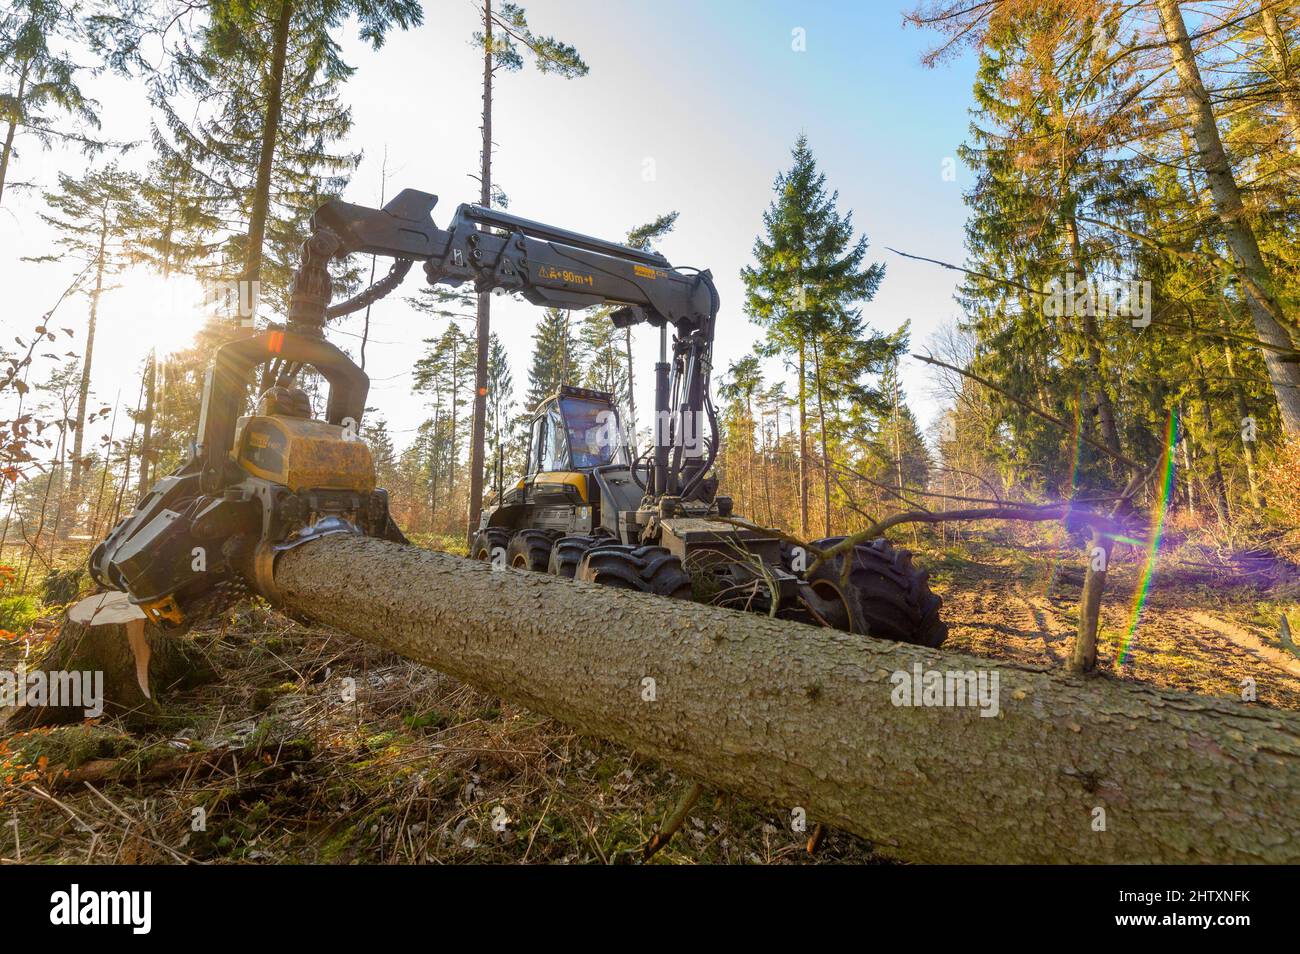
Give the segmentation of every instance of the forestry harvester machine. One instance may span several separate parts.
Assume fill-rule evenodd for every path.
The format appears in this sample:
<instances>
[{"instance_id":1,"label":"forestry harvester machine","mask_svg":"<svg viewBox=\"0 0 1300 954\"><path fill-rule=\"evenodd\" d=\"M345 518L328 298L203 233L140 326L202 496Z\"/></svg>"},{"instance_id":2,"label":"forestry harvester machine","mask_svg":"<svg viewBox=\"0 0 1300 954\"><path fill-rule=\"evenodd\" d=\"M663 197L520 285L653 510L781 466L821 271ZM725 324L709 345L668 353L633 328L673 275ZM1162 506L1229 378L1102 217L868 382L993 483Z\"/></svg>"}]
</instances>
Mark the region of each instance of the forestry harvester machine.
<instances>
[{"instance_id":1,"label":"forestry harvester machine","mask_svg":"<svg viewBox=\"0 0 1300 954\"><path fill-rule=\"evenodd\" d=\"M205 379L197 440L186 463L152 489L91 555L91 573L101 585L126 592L155 622L181 623L220 596L247 586L276 603L274 568L277 553L329 534L352 533L406 542L390 516L387 493L376 487L372 456L358 432L369 386L368 376L324 336L326 321L363 308L395 289L418 260L431 284L473 283L477 292L516 293L535 305L569 309L611 305L610 320L620 329L646 321L660 330L652 442L638 455L625 435L612 394L566 386L540 404L532 419L525 473L510 489L499 487L471 541L471 556L514 568L776 615L868 635L937 647L947 634L925 572L913 566L911 554L880 539L819 563L781 534L735 518L711 471L719 450L719 426L708 388L719 299L710 272L675 268L660 254L579 234L483 207L461 204L445 230L431 220L437 196L406 189L380 210L333 200L316 211L291 292L286 323L220 346ZM394 258L388 275L349 300L332 305L328 263L358 252ZM294 381L309 366L330 386L324 420L313 420L307 395ZM261 392L252 413L246 413L253 385ZM841 537L813 543L828 547Z\"/></svg>"}]
</instances>

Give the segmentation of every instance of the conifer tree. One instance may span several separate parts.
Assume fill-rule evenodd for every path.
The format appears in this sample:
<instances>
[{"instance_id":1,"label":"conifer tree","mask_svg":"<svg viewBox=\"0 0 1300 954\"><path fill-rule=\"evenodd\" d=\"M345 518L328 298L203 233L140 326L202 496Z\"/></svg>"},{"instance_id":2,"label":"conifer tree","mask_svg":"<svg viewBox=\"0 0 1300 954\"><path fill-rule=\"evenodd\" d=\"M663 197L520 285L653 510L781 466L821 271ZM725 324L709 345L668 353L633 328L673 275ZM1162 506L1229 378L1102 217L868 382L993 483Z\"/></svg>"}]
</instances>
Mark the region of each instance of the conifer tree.
<instances>
[{"instance_id":1,"label":"conifer tree","mask_svg":"<svg viewBox=\"0 0 1300 954\"><path fill-rule=\"evenodd\" d=\"M838 212L838 192L827 193L826 181L804 136L800 136L793 149L791 168L777 176L774 185L775 198L764 216L764 234L756 239L753 254L756 263L741 270L746 289L746 313L767 332L760 349L764 356L780 355L795 364L798 414L800 533L807 536L809 524L808 496L811 467L809 404L812 400L820 440L825 529L830 536L831 443L826 420L827 402L841 398L861 403L879 400L864 378L881 370L885 361L901 347L896 339L867 330L857 306L871 300L884 274L883 264L864 264L868 242L864 235L855 240L852 213Z\"/></svg>"},{"instance_id":2,"label":"conifer tree","mask_svg":"<svg viewBox=\"0 0 1300 954\"><path fill-rule=\"evenodd\" d=\"M527 411L532 412L540 402L554 393L561 385L575 384L580 374L578 341L571 325L571 313L564 309L550 308L545 311L534 335L534 347L530 366L526 399Z\"/></svg>"},{"instance_id":3,"label":"conifer tree","mask_svg":"<svg viewBox=\"0 0 1300 954\"><path fill-rule=\"evenodd\" d=\"M70 426L73 432L69 489L73 499L77 499L84 467L83 447L101 297L109 290L112 277L126 265L129 257L127 243L131 234L130 222L139 189L139 178L111 164L77 179L60 172L57 191L44 194L49 212L42 213L42 218L57 231L56 242L63 251L42 260L72 259L81 267L79 289L89 301L86 334L81 350L81 367L75 415Z\"/></svg>"},{"instance_id":4,"label":"conifer tree","mask_svg":"<svg viewBox=\"0 0 1300 954\"><path fill-rule=\"evenodd\" d=\"M90 72L76 62L66 48L81 38L77 4L53 0L13 0L0 15L0 145L0 198L2 202L21 138L32 137L45 149L57 143L78 145L86 155L93 155L112 144L97 138L99 104L82 91L82 74Z\"/></svg>"}]
</instances>

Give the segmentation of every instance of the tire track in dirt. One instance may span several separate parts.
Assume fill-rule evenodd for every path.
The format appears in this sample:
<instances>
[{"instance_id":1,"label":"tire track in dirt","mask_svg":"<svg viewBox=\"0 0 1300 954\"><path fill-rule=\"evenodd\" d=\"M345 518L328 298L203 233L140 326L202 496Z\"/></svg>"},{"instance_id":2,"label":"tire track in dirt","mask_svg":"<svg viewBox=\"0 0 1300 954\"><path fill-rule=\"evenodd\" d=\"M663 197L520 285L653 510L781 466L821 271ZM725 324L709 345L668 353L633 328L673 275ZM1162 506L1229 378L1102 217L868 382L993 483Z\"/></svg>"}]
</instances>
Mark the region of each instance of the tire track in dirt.
<instances>
[{"instance_id":1,"label":"tire track in dirt","mask_svg":"<svg viewBox=\"0 0 1300 954\"><path fill-rule=\"evenodd\" d=\"M1241 699L1248 685L1253 685L1258 701L1285 708L1300 708L1300 674L1278 666L1265 658L1260 651L1271 649L1256 636L1236 624L1200 610L1163 608L1140 622L1131 646L1128 664L1113 671L1117 676L1207 695L1216 695ZM1116 627L1106 627L1112 633L1122 631Z\"/></svg>"},{"instance_id":2,"label":"tire track in dirt","mask_svg":"<svg viewBox=\"0 0 1300 954\"><path fill-rule=\"evenodd\" d=\"M1268 645L1257 635L1231 622L1201 611L1193 611L1187 615L1196 624L1209 630L1223 639L1276 668L1300 679L1300 658L1281 648Z\"/></svg>"},{"instance_id":3,"label":"tire track in dirt","mask_svg":"<svg viewBox=\"0 0 1300 954\"><path fill-rule=\"evenodd\" d=\"M1022 663L1055 667L1064 666L1065 656L1058 650L1068 639L1073 627L1047 601L1020 593L1013 583L984 583L977 588L955 590L945 595L945 618L949 620L951 645L985 656L993 656Z\"/></svg>"}]
</instances>

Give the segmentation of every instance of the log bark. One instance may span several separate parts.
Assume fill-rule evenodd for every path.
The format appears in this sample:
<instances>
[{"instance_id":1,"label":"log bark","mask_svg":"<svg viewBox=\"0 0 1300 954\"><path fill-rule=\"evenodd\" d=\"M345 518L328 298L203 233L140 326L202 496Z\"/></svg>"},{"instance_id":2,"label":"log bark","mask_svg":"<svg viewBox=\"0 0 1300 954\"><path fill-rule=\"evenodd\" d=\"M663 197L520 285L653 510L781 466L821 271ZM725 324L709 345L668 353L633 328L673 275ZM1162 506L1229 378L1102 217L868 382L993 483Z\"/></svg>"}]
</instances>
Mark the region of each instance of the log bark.
<instances>
[{"instance_id":1,"label":"log bark","mask_svg":"<svg viewBox=\"0 0 1300 954\"><path fill-rule=\"evenodd\" d=\"M372 539L333 535L282 553L273 574L287 610L321 621L592 734L620 742L702 781L788 813L803 807L808 819L857 833L888 854L915 862L1082 863L1167 862L1294 862L1300 859L1300 716L1233 701L1158 690L1128 681L1056 674L956 653L885 642L763 617L510 569ZM984 718L975 707L895 707L891 675L921 669L998 673L1000 714Z\"/></svg>"}]
</instances>

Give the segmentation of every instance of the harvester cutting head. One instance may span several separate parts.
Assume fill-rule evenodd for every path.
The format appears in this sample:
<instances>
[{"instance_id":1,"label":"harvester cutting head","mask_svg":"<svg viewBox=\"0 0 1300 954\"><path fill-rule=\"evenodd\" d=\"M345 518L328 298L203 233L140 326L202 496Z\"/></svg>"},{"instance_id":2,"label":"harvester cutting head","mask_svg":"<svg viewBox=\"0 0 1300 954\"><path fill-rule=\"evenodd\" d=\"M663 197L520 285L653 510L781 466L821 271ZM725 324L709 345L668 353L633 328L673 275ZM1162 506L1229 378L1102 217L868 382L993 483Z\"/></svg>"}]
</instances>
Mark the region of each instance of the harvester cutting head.
<instances>
[{"instance_id":1,"label":"harvester cutting head","mask_svg":"<svg viewBox=\"0 0 1300 954\"><path fill-rule=\"evenodd\" d=\"M368 388L368 377L342 352L319 337L274 329L221 346L205 380L197 444L188 462L160 482L91 554L91 573L99 584L126 591L153 621L183 622L190 604L216 590L233 590L245 581L274 601L273 561L277 552L329 533L354 533L403 539L389 516L387 494L375 487L374 461L357 431ZM313 419L309 396L292 382L305 366L324 376L330 388L324 420ZM246 414L254 372L265 367L270 384L257 399L253 413Z\"/></svg>"}]
</instances>

